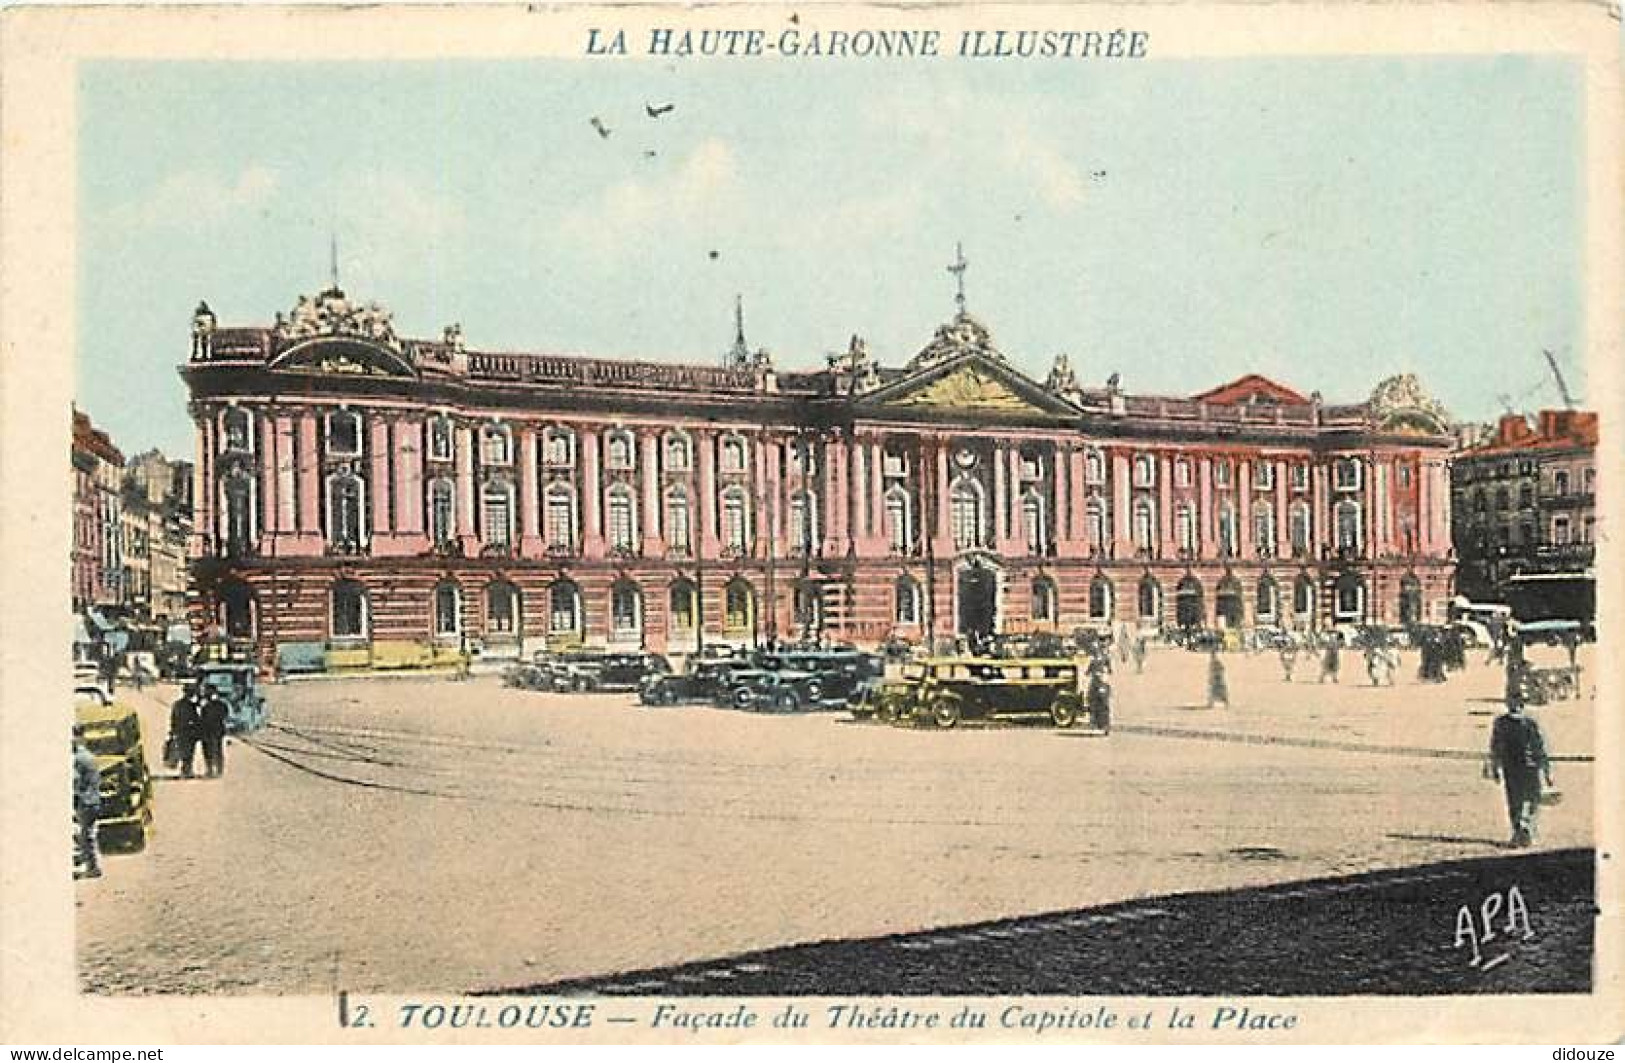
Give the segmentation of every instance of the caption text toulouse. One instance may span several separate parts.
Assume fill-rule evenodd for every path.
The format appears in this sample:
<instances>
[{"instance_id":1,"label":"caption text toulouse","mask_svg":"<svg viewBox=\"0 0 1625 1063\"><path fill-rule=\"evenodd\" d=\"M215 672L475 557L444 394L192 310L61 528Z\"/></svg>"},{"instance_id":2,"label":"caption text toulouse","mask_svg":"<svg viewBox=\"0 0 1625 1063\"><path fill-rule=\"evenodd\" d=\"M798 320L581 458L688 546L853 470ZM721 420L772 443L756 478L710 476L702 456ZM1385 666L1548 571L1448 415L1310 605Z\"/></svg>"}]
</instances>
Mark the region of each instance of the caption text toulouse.
<instances>
[{"instance_id":1,"label":"caption text toulouse","mask_svg":"<svg viewBox=\"0 0 1625 1063\"><path fill-rule=\"evenodd\" d=\"M1119 29L1105 31L1045 29L963 31L947 42L939 30L803 30L721 29L683 30L664 28L650 29L647 41L629 40L626 30L593 28L588 31L584 52L591 56L627 56L639 44L645 45L641 55L684 58L693 56L745 58L766 56L876 59L956 57L963 58L1032 58L1135 59L1147 57L1149 33Z\"/></svg>"}]
</instances>

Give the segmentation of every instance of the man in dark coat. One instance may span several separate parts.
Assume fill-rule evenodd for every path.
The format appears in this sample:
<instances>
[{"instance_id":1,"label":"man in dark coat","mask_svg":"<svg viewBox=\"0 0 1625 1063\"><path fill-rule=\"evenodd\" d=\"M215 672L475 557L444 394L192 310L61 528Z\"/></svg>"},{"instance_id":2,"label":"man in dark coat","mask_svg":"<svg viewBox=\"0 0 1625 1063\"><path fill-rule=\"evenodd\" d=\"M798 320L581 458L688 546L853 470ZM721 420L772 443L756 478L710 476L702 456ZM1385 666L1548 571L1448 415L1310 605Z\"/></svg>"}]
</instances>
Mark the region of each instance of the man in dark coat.
<instances>
[{"instance_id":1,"label":"man in dark coat","mask_svg":"<svg viewBox=\"0 0 1625 1063\"><path fill-rule=\"evenodd\" d=\"M189 685L183 689L182 696L172 703L165 759L167 766L178 769L182 777L189 778L193 777L196 746L200 736L200 720L196 686Z\"/></svg>"},{"instance_id":2,"label":"man in dark coat","mask_svg":"<svg viewBox=\"0 0 1625 1063\"><path fill-rule=\"evenodd\" d=\"M1326 637L1325 646L1321 664L1319 682L1324 683L1329 678L1334 683L1339 682L1341 644L1339 635L1335 632L1329 632Z\"/></svg>"},{"instance_id":3,"label":"man in dark coat","mask_svg":"<svg viewBox=\"0 0 1625 1063\"><path fill-rule=\"evenodd\" d=\"M1536 817L1542 793L1542 783L1552 786L1550 763L1543 733L1537 722L1524 713L1521 696L1508 696L1506 713L1496 719L1492 731L1490 758L1494 778L1504 783L1508 812L1512 833L1510 846L1520 848L1533 844Z\"/></svg>"},{"instance_id":4,"label":"man in dark coat","mask_svg":"<svg viewBox=\"0 0 1625 1063\"><path fill-rule=\"evenodd\" d=\"M199 710L199 735L202 744L207 776L212 778L222 776L224 769L224 756L223 751L228 707L224 697L217 692L211 690L204 694Z\"/></svg>"},{"instance_id":5,"label":"man in dark coat","mask_svg":"<svg viewBox=\"0 0 1625 1063\"><path fill-rule=\"evenodd\" d=\"M1217 651L1210 651L1207 707L1212 708L1219 704L1229 707L1230 702L1224 664L1220 659Z\"/></svg>"}]
</instances>

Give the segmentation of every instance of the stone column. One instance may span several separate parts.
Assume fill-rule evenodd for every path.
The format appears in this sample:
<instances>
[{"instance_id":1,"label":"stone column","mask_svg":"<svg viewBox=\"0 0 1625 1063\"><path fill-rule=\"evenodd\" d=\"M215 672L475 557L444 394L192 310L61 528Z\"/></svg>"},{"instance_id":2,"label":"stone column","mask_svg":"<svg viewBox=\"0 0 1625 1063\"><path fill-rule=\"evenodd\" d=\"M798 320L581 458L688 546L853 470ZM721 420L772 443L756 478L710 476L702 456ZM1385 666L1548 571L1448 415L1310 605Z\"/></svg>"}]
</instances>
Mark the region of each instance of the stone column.
<instances>
[{"instance_id":1,"label":"stone column","mask_svg":"<svg viewBox=\"0 0 1625 1063\"><path fill-rule=\"evenodd\" d=\"M1236 534L1237 558L1252 559L1255 555L1251 521L1252 481L1253 463L1248 460L1239 460L1236 466L1233 487L1236 497L1235 515L1237 523Z\"/></svg>"},{"instance_id":2,"label":"stone column","mask_svg":"<svg viewBox=\"0 0 1625 1063\"><path fill-rule=\"evenodd\" d=\"M937 496L936 500L937 520L934 552L938 558L952 557L955 551L951 515L951 478L950 473L951 441L938 436L935 441L935 474L937 481ZM926 475L931 475L929 471L921 470Z\"/></svg>"},{"instance_id":3,"label":"stone column","mask_svg":"<svg viewBox=\"0 0 1625 1063\"><path fill-rule=\"evenodd\" d=\"M993 486L990 503L992 530L991 548L1000 555L1007 557L1013 553L1008 528L1008 498L1014 487L1008 483L1007 452L1003 442L996 442L993 449Z\"/></svg>"},{"instance_id":4,"label":"stone column","mask_svg":"<svg viewBox=\"0 0 1625 1063\"><path fill-rule=\"evenodd\" d=\"M299 482L300 517L300 538L308 537L318 544L322 537L323 492L321 452L318 444L317 413L307 411L299 416L298 435L297 473ZM202 501L207 506L211 502L206 495Z\"/></svg>"},{"instance_id":5,"label":"stone column","mask_svg":"<svg viewBox=\"0 0 1625 1063\"><path fill-rule=\"evenodd\" d=\"M843 552L846 519L845 448L839 436L825 441L822 468L823 479L821 532L824 545L823 553L827 556Z\"/></svg>"},{"instance_id":6,"label":"stone column","mask_svg":"<svg viewBox=\"0 0 1625 1063\"><path fill-rule=\"evenodd\" d=\"M1132 467L1129 455L1121 450L1109 451L1112 500L1110 515L1112 552L1116 559L1128 559L1134 557L1132 498Z\"/></svg>"},{"instance_id":7,"label":"stone column","mask_svg":"<svg viewBox=\"0 0 1625 1063\"><path fill-rule=\"evenodd\" d=\"M1054 502L1053 511L1050 516L1049 541L1055 544L1056 556L1068 556L1067 547L1073 535L1070 501L1071 490L1070 473L1065 449L1058 446L1053 452L1051 467L1051 478Z\"/></svg>"},{"instance_id":8,"label":"stone column","mask_svg":"<svg viewBox=\"0 0 1625 1063\"><path fill-rule=\"evenodd\" d=\"M266 413L253 413L254 452L259 482L258 512L256 518L257 541L268 547L270 538L277 533L278 489L276 462L276 440L272 420Z\"/></svg>"},{"instance_id":9,"label":"stone column","mask_svg":"<svg viewBox=\"0 0 1625 1063\"><path fill-rule=\"evenodd\" d=\"M1173 493L1174 489L1173 456L1165 453L1161 456L1157 489L1158 507L1158 534L1159 556L1165 559L1177 557L1178 547L1173 516Z\"/></svg>"},{"instance_id":10,"label":"stone column","mask_svg":"<svg viewBox=\"0 0 1625 1063\"><path fill-rule=\"evenodd\" d=\"M1291 551L1289 518L1288 469L1285 461L1277 460L1274 462L1275 474L1273 498L1275 510L1275 544L1277 557L1290 557Z\"/></svg>"},{"instance_id":11,"label":"stone column","mask_svg":"<svg viewBox=\"0 0 1625 1063\"><path fill-rule=\"evenodd\" d=\"M601 505L602 497L601 478L600 437L596 428L578 428L581 447L579 457L581 468L582 555L591 558L603 557L604 551Z\"/></svg>"},{"instance_id":12,"label":"stone column","mask_svg":"<svg viewBox=\"0 0 1625 1063\"><path fill-rule=\"evenodd\" d=\"M1335 546L1335 533L1328 533L1328 528L1335 527L1330 521L1328 494L1328 469L1323 461L1317 460L1311 466L1311 493L1309 546L1311 557L1317 560L1322 556L1323 549Z\"/></svg>"},{"instance_id":13,"label":"stone column","mask_svg":"<svg viewBox=\"0 0 1625 1063\"><path fill-rule=\"evenodd\" d=\"M525 557L539 557L545 554L540 518L541 506L541 491L538 456L538 434L534 423L524 422L517 427L516 437L519 454L519 470L517 490L520 513L520 554Z\"/></svg>"},{"instance_id":14,"label":"stone column","mask_svg":"<svg viewBox=\"0 0 1625 1063\"><path fill-rule=\"evenodd\" d=\"M1195 515L1196 535L1196 553L1199 558L1210 559L1217 556L1216 511L1212 481L1212 463L1209 457L1203 456L1197 463L1197 511Z\"/></svg>"},{"instance_id":15,"label":"stone column","mask_svg":"<svg viewBox=\"0 0 1625 1063\"><path fill-rule=\"evenodd\" d=\"M297 532L296 515L297 472L294 450L295 422L287 416L279 416L275 422L275 455L278 482L276 527L281 535L289 536Z\"/></svg>"},{"instance_id":16,"label":"stone column","mask_svg":"<svg viewBox=\"0 0 1625 1063\"><path fill-rule=\"evenodd\" d=\"M658 557L664 554L661 501L659 487L658 464L658 432L651 427L639 434L639 470L642 486L642 500L640 528L642 535L642 550L645 557Z\"/></svg>"},{"instance_id":17,"label":"stone column","mask_svg":"<svg viewBox=\"0 0 1625 1063\"><path fill-rule=\"evenodd\" d=\"M706 558L718 557L719 539L717 523L718 505L717 493L716 438L711 430L699 430L695 435L699 461L698 476L698 495L696 513L700 521L695 538L695 549L703 551Z\"/></svg>"},{"instance_id":18,"label":"stone column","mask_svg":"<svg viewBox=\"0 0 1625 1063\"><path fill-rule=\"evenodd\" d=\"M470 555L477 554L479 542L476 532L476 488L474 476L474 454L473 433L467 425L459 425L455 431L456 461L457 531L465 552Z\"/></svg>"},{"instance_id":19,"label":"stone column","mask_svg":"<svg viewBox=\"0 0 1625 1063\"><path fill-rule=\"evenodd\" d=\"M763 437L761 448L765 473L764 495L767 499L769 512L763 515L764 525L769 539L768 550L775 557L785 557L783 533L785 498L784 478L781 474L784 449L782 441L773 435Z\"/></svg>"},{"instance_id":20,"label":"stone column","mask_svg":"<svg viewBox=\"0 0 1625 1063\"><path fill-rule=\"evenodd\" d=\"M1071 486L1069 497L1071 528L1071 556L1082 557L1087 555L1089 544L1089 527L1087 518L1088 487L1085 480L1084 453L1079 449L1070 449L1066 456L1070 474Z\"/></svg>"},{"instance_id":21,"label":"stone column","mask_svg":"<svg viewBox=\"0 0 1625 1063\"><path fill-rule=\"evenodd\" d=\"M884 450L882 442L878 437L871 437L868 447L869 493L869 524L868 528L869 552L877 556L882 555L886 552L884 489Z\"/></svg>"},{"instance_id":22,"label":"stone column","mask_svg":"<svg viewBox=\"0 0 1625 1063\"><path fill-rule=\"evenodd\" d=\"M381 546L385 546L392 537L393 525L393 514L390 510L390 459L389 426L383 415L375 412L367 417L369 454L366 493L370 532L375 550Z\"/></svg>"}]
</instances>

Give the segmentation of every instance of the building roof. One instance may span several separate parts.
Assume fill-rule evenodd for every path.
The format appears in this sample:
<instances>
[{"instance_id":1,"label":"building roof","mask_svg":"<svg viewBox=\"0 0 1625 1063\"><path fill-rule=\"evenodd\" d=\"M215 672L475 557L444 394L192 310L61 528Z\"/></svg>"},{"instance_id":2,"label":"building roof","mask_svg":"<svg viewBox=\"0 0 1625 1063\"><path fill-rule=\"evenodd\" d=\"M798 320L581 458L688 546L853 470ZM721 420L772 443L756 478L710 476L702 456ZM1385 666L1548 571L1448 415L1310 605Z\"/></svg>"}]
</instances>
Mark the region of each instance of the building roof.
<instances>
[{"instance_id":1,"label":"building roof","mask_svg":"<svg viewBox=\"0 0 1625 1063\"><path fill-rule=\"evenodd\" d=\"M106 432L96 428L88 415L76 409L73 412L73 447L76 452L89 454L114 465L121 466L125 465L125 458Z\"/></svg>"},{"instance_id":2,"label":"building roof","mask_svg":"<svg viewBox=\"0 0 1625 1063\"><path fill-rule=\"evenodd\" d=\"M1310 399L1287 387L1258 374L1247 374L1235 380L1191 397L1196 401L1220 404L1236 404L1240 403L1261 404L1311 405Z\"/></svg>"},{"instance_id":3,"label":"building roof","mask_svg":"<svg viewBox=\"0 0 1625 1063\"><path fill-rule=\"evenodd\" d=\"M1518 413L1504 414L1497 423L1493 432L1484 442L1465 451L1462 456L1469 459L1547 451L1595 449L1598 441L1598 415L1592 411L1544 409L1538 412L1535 424L1531 425L1526 415Z\"/></svg>"}]
</instances>

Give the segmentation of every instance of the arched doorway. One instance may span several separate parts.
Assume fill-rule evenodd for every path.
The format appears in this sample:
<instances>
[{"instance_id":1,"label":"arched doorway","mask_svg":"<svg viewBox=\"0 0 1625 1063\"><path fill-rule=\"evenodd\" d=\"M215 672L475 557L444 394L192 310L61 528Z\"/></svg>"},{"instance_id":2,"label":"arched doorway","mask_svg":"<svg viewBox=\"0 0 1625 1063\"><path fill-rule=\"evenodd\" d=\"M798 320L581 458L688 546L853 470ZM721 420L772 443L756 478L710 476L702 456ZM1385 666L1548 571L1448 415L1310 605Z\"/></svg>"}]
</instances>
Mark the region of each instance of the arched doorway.
<instances>
[{"instance_id":1,"label":"arched doorway","mask_svg":"<svg viewBox=\"0 0 1625 1063\"><path fill-rule=\"evenodd\" d=\"M221 587L219 594L221 626L227 638L235 640L252 640L255 636L255 597L253 591L242 581L234 579Z\"/></svg>"},{"instance_id":2,"label":"arched doorway","mask_svg":"<svg viewBox=\"0 0 1625 1063\"><path fill-rule=\"evenodd\" d=\"M1199 628L1203 623L1204 611L1203 592L1200 582L1192 575L1185 575L1177 585L1175 596L1176 600L1175 617L1178 626L1185 629Z\"/></svg>"},{"instance_id":3,"label":"arched doorway","mask_svg":"<svg viewBox=\"0 0 1625 1063\"><path fill-rule=\"evenodd\" d=\"M1293 589L1293 617L1297 626L1305 629L1314 627L1316 598L1314 579L1306 573L1300 573L1294 582Z\"/></svg>"},{"instance_id":4,"label":"arched doorway","mask_svg":"<svg viewBox=\"0 0 1625 1063\"><path fill-rule=\"evenodd\" d=\"M1399 600L1399 621L1401 626L1407 628L1419 625L1423 618L1423 601L1420 580L1413 574L1406 574L1401 581Z\"/></svg>"},{"instance_id":5,"label":"arched doorway","mask_svg":"<svg viewBox=\"0 0 1625 1063\"><path fill-rule=\"evenodd\" d=\"M997 595L997 574L990 568L980 565L970 565L960 570L957 583L958 617L957 633L973 644L989 639L996 629Z\"/></svg>"},{"instance_id":6,"label":"arched doorway","mask_svg":"<svg viewBox=\"0 0 1625 1063\"><path fill-rule=\"evenodd\" d=\"M1161 589L1154 577L1147 573L1140 581L1138 591L1138 619L1143 624L1155 624L1160 620L1161 608Z\"/></svg>"},{"instance_id":7,"label":"arched doorway","mask_svg":"<svg viewBox=\"0 0 1625 1063\"><path fill-rule=\"evenodd\" d=\"M1215 617L1217 626L1228 629L1241 627L1244 616L1244 599L1241 584L1232 574L1227 574L1221 581L1217 590L1215 604Z\"/></svg>"}]
</instances>

